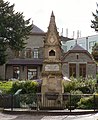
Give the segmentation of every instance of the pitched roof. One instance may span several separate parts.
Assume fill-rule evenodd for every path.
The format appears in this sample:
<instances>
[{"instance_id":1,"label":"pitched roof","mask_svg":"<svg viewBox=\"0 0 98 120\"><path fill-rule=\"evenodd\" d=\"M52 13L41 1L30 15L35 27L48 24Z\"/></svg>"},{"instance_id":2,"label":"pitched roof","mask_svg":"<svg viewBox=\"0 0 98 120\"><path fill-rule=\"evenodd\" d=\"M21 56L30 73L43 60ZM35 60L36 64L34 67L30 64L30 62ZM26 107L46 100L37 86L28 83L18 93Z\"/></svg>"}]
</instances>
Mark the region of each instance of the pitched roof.
<instances>
[{"instance_id":1,"label":"pitched roof","mask_svg":"<svg viewBox=\"0 0 98 120\"><path fill-rule=\"evenodd\" d=\"M83 50L84 52L85 49L79 45L78 44L74 44L76 45L69 50L73 50L71 51L75 50L79 50L77 51Z\"/></svg>"},{"instance_id":2,"label":"pitched roof","mask_svg":"<svg viewBox=\"0 0 98 120\"><path fill-rule=\"evenodd\" d=\"M7 64L12 65L18 65L16 64L21 65L32 65L30 64L38 65L42 65L43 61L43 59L31 59L33 60L29 59L12 59L8 61Z\"/></svg>"},{"instance_id":3,"label":"pitched roof","mask_svg":"<svg viewBox=\"0 0 98 120\"><path fill-rule=\"evenodd\" d=\"M45 32L35 25L33 23L33 28L31 32L34 33L45 33Z\"/></svg>"},{"instance_id":4,"label":"pitched roof","mask_svg":"<svg viewBox=\"0 0 98 120\"><path fill-rule=\"evenodd\" d=\"M72 38L64 37L65 36L60 36L61 40L61 41L65 41L66 42L70 40L74 40Z\"/></svg>"},{"instance_id":5,"label":"pitched roof","mask_svg":"<svg viewBox=\"0 0 98 120\"><path fill-rule=\"evenodd\" d=\"M64 57L61 59L64 60L67 55L71 53L84 53L88 55L91 59L93 59L90 53L86 50L77 44L73 47L71 48L73 49L71 49L65 53Z\"/></svg>"}]
</instances>

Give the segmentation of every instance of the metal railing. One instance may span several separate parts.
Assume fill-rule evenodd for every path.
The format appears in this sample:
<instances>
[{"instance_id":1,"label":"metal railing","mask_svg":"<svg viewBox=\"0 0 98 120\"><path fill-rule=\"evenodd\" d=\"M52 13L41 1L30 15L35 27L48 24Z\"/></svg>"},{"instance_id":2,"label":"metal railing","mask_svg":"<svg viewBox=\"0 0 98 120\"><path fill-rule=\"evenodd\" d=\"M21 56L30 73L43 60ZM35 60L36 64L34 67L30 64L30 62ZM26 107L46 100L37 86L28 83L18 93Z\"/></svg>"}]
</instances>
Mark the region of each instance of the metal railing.
<instances>
[{"instance_id":1,"label":"metal railing","mask_svg":"<svg viewBox=\"0 0 98 120\"><path fill-rule=\"evenodd\" d=\"M0 108L11 108L9 109L13 110L13 108L23 108L23 109L25 108L29 110L34 110L32 109L36 110L49 109L65 109L70 111L70 112L75 109L90 110L94 110L94 111L98 109L98 95L90 94L69 94L71 93L67 94L66 93L64 94L60 94L62 95L56 94L44 94L39 93L35 94L26 94L10 95L12 94L8 95L0 95Z\"/></svg>"}]
</instances>

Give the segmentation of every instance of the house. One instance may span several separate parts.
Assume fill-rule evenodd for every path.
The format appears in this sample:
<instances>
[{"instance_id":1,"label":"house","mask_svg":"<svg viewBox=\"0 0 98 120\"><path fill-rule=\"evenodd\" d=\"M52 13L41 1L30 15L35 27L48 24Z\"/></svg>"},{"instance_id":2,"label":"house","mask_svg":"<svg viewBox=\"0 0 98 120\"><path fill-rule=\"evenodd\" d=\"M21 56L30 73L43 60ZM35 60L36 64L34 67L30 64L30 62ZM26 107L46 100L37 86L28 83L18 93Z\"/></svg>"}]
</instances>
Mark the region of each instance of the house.
<instances>
[{"instance_id":1,"label":"house","mask_svg":"<svg viewBox=\"0 0 98 120\"><path fill-rule=\"evenodd\" d=\"M45 38L47 35L47 33L46 33L35 25L33 25L32 33L29 35L29 39L25 41L27 43L25 49L24 49L21 51L13 51L8 47L7 51L8 56L6 64L0 66L0 77L3 79L10 80L8 79L13 79L28 80L26 79L32 80L37 79L41 79L42 66L43 62L43 54L44 54L43 50L44 46ZM64 54L64 43L71 41L71 39L66 37L60 36L59 35L60 44L62 48L61 53L59 53L64 57L62 61L62 70L63 76L65 76L69 77L73 75L74 77L81 76L85 77L89 75L92 75L94 78L96 75L96 65L92 57L88 52L88 51L77 45L75 47Z\"/></svg>"},{"instance_id":2,"label":"house","mask_svg":"<svg viewBox=\"0 0 98 120\"><path fill-rule=\"evenodd\" d=\"M25 49L24 49L21 51L13 51L8 47L7 51L6 51L8 55L6 64L5 64L2 66L0 66L0 75L1 79L7 79L5 80L14 79L19 79L24 80L28 79L30 80L35 79L39 79L41 78L41 74L43 61L43 53L44 39L46 35L46 33L35 25L33 25L33 28L30 35L29 34L29 39L25 41L27 43ZM61 36L60 37L61 41L66 41L70 38L68 38Z\"/></svg>"},{"instance_id":3,"label":"house","mask_svg":"<svg viewBox=\"0 0 98 120\"><path fill-rule=\"evenodd\" d=\"M80 77L81 76L85 78L85 77L92 76L94 79L96 76L96 66L95 62L90 53L79 45L77 44L75 44L75 46L67 52L65 54L62 60L62 69L63 75L67 76L69 78L72 76L76 78L76 77Z\"/></svg>"},{"instance_id":4,"label":"house","mask_svg":"<svg viewBox=\"0 0 98 120\"><path fill-rule=\"evenodd\" d=\"M43 58L42 54L43 55L42 51L43 43L43 37L45 36L45 32L39 28L37 26L33 25L33 28L31 32L33 32L29 35L29 39L26 41L25 42L27 43L25 49L24 49L21 51L10 51L12 50L7 51L9 56L8 55L8 60L6 64L5 65L5 79L7 79L7 80L12 78L19 79L36 79L40 78L41 69L42 65Z\"/></svg>"}]
</instances>

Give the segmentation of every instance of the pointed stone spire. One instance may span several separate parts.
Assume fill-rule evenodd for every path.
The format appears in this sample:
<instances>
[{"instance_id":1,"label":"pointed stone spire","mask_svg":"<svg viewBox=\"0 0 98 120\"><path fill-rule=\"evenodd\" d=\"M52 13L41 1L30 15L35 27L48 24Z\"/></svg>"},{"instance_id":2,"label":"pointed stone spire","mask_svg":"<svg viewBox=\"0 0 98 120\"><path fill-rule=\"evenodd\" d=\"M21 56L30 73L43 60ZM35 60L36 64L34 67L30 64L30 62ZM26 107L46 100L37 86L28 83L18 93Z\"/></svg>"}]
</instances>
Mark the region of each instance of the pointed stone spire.
<instances>
[{"instance_id":1,"label":"pointed stone spire","mask_svg":"<svg viewBox=\"0 0 98 120\"><path fill-rule=\"evenodd\" d=\"M49 27L48 28L48 32L52 33L51 32L53 33L53 31L56 35L58 33L57 30L55 19L55 17L53 11L52 11L50 19Z\"/></svg>"},{"instance_id":2,"label":"pointed stone spire","mask_svg":"<svg viewBox=\"0 0 98 120\"><path fill-rule=\"evenodd\" d=\"M48 26L48 31L54 32L52 31L55 31L56 33L57 29L55 21L55 17L53 11L52 11L50 19L49 28Z\"/></svg>"},{"instance_id":3,"label":"pointed stone spire","mask_svg":"<svg viewBox=\"0 0 98 120\"><path fill-rule=\"evenodd\" d=\"M52 10L51 17L54 17L54 14Z\"/></svg>"}]
</instances>

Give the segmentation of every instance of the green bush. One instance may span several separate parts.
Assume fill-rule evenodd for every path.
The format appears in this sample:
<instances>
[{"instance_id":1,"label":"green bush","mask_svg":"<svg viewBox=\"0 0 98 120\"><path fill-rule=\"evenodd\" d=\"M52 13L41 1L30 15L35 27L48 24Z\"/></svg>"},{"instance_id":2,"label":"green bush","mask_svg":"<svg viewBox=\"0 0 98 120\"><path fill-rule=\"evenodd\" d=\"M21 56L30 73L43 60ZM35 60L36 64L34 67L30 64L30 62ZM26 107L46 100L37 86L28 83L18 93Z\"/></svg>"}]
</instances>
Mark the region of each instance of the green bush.
<instances>
[{"instance_id":1,"label":"green bush","mask_svg":"<svg viewBox=\"0 0 98 120\"><path fill-rule=\"evenodd\" d=\"M83 109L90 109L94 108L93 96L89 96L91 97L85 97L81 98L79 102L78 103L78 108Z\"/></svg>"},{"instance_id":2,"label":"green bush","mask_svg":"<svg viewBox=\"0 0 98 120\"><path fill-rule=\"evenodd\" d=\"M65 94L67 92L69 92L76 89L76 81L72 80L74 81L69 82L65 82L64 85L64 90Z\"/></svg>"},{"instance_id":3,"label":"green bush","mask_svg":"<svg viewBox=\"0 0 98 120\"><path fill-rule=\"evenodd\" d=\"M0 89L2 92L3 93L9 93L11 88L12 88L12 86L13 82L11 81L1 81L0 84Z\"/></svg>"},{"instance_id":4,"label":"green bush","mask_svg":"<svg viewBox=\"0 0 98 120\"><path fill-rule=\"evenodd\" d=\"M96 90L96 85L97 81L91 77L89 77L85 79L84 79L81 77L76 79L74 78L69 78L72 80L69 82L65 82L64 85L64 92L69 92L73 90L78 90L83 92L81 93L88 94L93 94Z\"/></svg>"},{"instance_id":5,"label":"green bush","mask_svg":"<svg viewBox=\"0 0 98 120\"><path fill-rule=\"evenodd\" d=\"M79 102L78 103L78 108L83 109L92 109L97 108L98 110L98 95L94 95L96 96L93 95L92 96L86 97L81 98Z\"/></svg>"},{"instance_id":6,"label":"green bush","mask_svg":"<svg viewBox=\"0 0 98 120\"><path fill-rule=\"evenodd\" d=\"M10 91L10 92L14 94L18 89L22 89L22 92L20 93L24 94L35 93L37 92L38 84L38 83L33 81L27 80L29 81L18 81L14 82Z\"/></svg>"},{"instance_id":7,"label":"green bush","mask_svg":"<svg viewBox=\"0 0 98 120\"><path fill-rule=\"evenodd\" d=\"M81 97L81 94L83 94L81 91L77 90L75 91L71 91L70 94L71 95L68 100L67 102L67 106L66 104L67 108L69 108L69 106L74 106L75 108L79 105L76 104L80 101ZM71 104L70 105L70 103L71 103Z\"/></svg>"},{"instance_id":8,"label":"green bush","mask_svg":"<svg viewBox=\"0 0 98 120\"><path fill-rule=\"evenodd\" d=\"M29 94L21 94L20 97L20 101L21 105L30 105L33 104L31 105L37 104L36 101L37 103L37 98L36 94L31 94L33 93Z\"/></svg>"}]
</instances>

